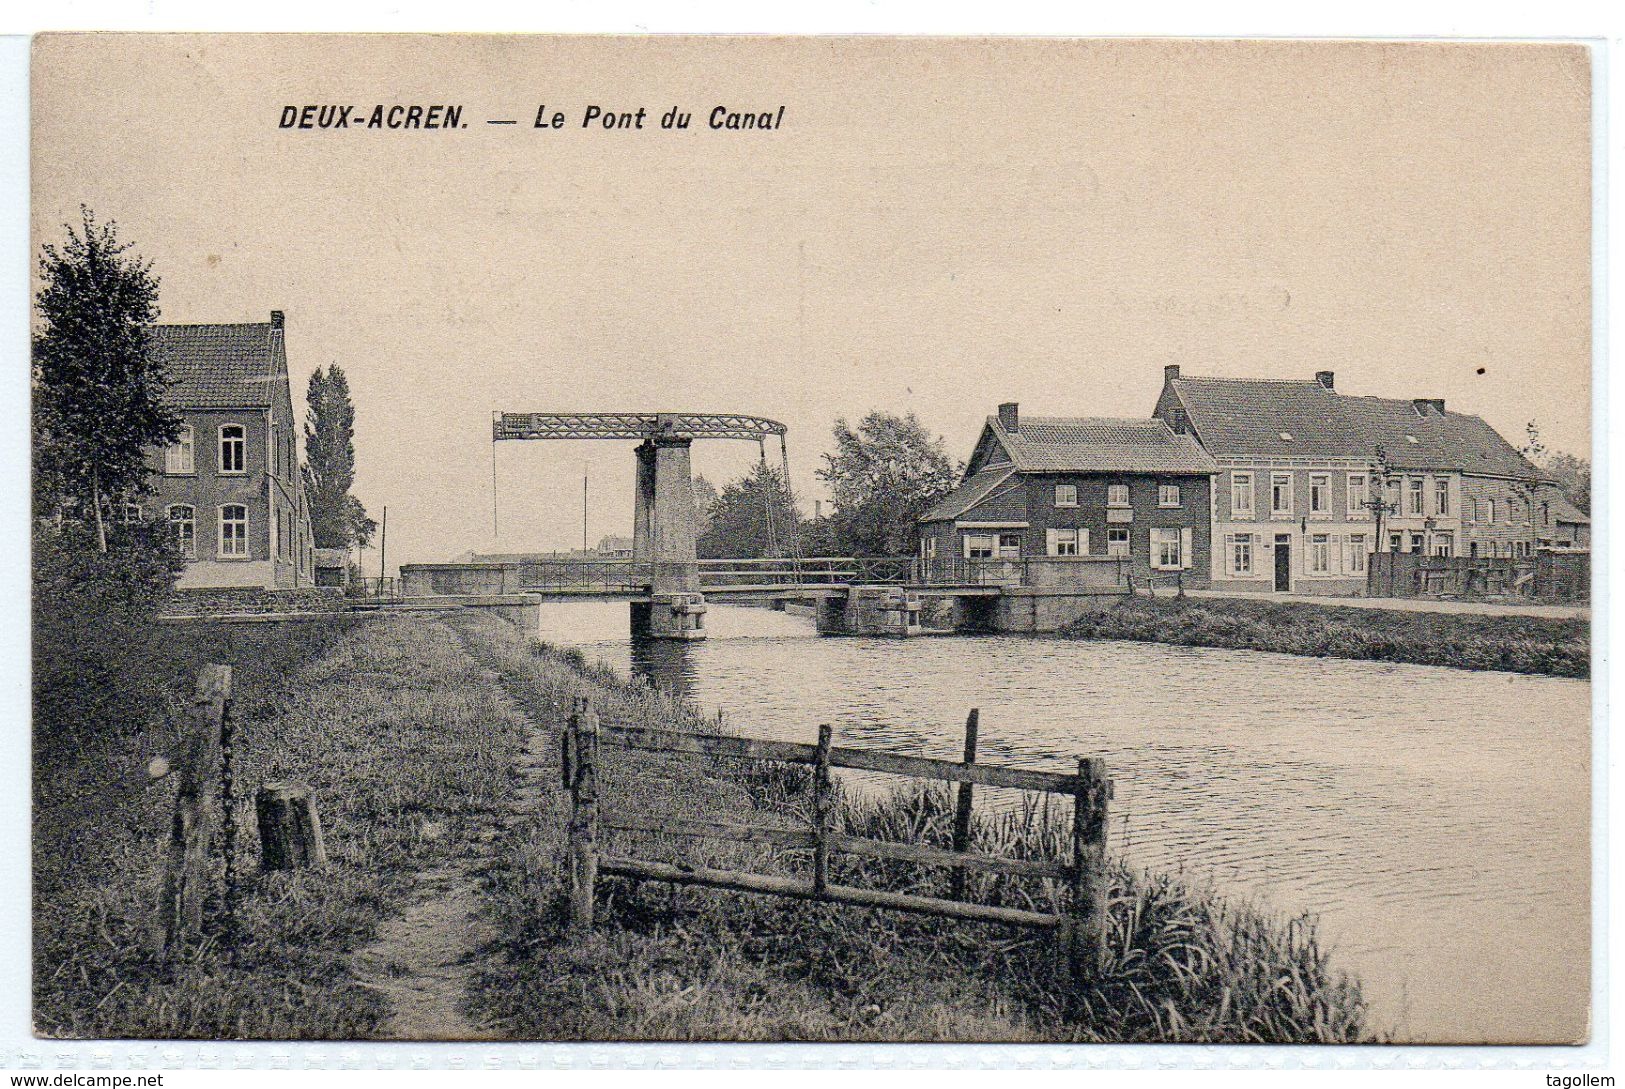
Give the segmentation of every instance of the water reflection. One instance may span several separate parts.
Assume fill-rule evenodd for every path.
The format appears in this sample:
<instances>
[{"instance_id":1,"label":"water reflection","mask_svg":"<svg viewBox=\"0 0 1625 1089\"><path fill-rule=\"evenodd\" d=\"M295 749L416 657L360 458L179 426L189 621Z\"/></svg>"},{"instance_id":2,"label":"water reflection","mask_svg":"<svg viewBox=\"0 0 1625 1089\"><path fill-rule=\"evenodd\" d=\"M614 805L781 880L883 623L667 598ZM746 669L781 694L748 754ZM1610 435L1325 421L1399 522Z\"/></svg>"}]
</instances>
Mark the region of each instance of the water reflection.
<instances>
[{"instance_id":1,"label":"water reflection","mask_svg":"<svg viewBox=\"0 0 1625 1089\"><path fill-rule=\"evenodd\" d=\"M1067 771L1079 755L1104 755L1114 775L1113 846L1139 865L1174 871L1289 912L1317 911L1342 963L1361 974L1380 1018L1407 1039L1531 1041L1578 1038L1584 1031L1589 949L1589 685L1571 680L1196 648L997 637L910 640L819 639L807 619L764 610L712 606L704 643L630 643L624 606L569 605L544 610L544 636L576 643L619 670L655 677L752 735L809 741L822 721L853 743L955 759L967 708L982 707L981 755L991 762ZM1007 792L983 791L984 804L1014 804Z\"/></svg>"},{"instance_id":2,"label":"water reflection","mask_svg":"<svg viewBox=\"0 0 1625 1089\"><path fill-rule=\"evenodd\" d=\"M640 635L629 635L627 640L629 649L628 670L633 677L682 699L693 699L696 664L692 644L683 641L655 639Z\"/></svg>"}]
</instances>

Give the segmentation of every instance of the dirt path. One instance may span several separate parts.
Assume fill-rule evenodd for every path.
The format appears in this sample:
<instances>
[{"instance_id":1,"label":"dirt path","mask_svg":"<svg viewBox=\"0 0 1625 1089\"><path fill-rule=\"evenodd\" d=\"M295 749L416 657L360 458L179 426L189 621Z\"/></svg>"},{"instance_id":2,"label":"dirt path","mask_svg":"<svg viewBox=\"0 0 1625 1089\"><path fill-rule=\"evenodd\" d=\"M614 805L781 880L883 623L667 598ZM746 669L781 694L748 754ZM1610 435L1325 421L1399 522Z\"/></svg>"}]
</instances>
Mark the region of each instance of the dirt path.
<instances>
[{"instance_id":1,"label":"dirt path","mask_svg":"<svg viewBox=\"0 0 1625 1089\"><path fill-rule=\"evenodd\" d=\"M480 868L488 861L500 827L534 816L545 803L546 778L557 775L546 730L532 729L529 746L519 759L520 784L507 811L474 834L472 843L461 859L418 873L409 907L381 924L375 941L355 954L351 968L357 983L384 996L391 1010L377 1030L376 1038L391 1040L490 1040L507 1038L501 1028L470 1017L467 1000L471 984L499 936L481 908ZM486 670L481 683L491 685L499 705L518 718L526 716L502 687L499 674Z\"/></svg>"}]
</instances>

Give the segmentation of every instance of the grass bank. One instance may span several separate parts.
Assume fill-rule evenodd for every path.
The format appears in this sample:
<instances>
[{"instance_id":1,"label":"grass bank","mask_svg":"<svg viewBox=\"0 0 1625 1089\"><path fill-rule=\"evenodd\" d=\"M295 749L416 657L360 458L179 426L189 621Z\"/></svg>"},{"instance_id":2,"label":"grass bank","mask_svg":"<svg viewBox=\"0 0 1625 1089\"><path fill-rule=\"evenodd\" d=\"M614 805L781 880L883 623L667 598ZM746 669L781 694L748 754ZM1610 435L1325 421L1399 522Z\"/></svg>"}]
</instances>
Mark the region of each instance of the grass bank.
<instances>
[{"instance_id":1,"label":"grass bank","mask_svg":"<svg viewBox=\"0 0 1625 1089\"><path fill-rule=\"evenodd\" d=\"M234 665L242 903L239 944L233 960L209 939L171 966L158 963L145 949L144 932L157 898L158 867L173 805L173 783L147 785L142 770L149 755L167 750L173 733L170 714L129 725L115 736L36 749L34 1024L42 1035L72 1037L335 1039L367 1037L387 1012L379 995L356 981L349 959L408 898L416 874L446 859L460 859L512 791L515 760L528 732L444 624L406 620L348 619L231 626L198 624L162 628L169 687L179 698L199 662L223 661ZM259 875L251 792L259 782L282 777L305 779L315 788L332 864L320 875ZM210 928L218 932L218 897L210 907Z\"/></svg>"},{"instance_id":2,"label":"grass bank","mask_svg":"<svg viewBox=\"0 0 1625 1089\"><path fill-rule=\"evenodd\" d=\"M1237 598L1132 598L1078 620L1059 633L1062 638L1113 639L1266 651L1312 656L1370 660L1585 678L1590 672L1590 626L1585 620L1475 615L1344 607L1314 603L1253 601Z\"/></svg>"},{"instance_id":3,"label":"grass bank","mask_svg":"<svg viewBox=\"0 0 1625 1089\"><path fill-rule=\"evenodd\" d=\"M900 1040L1349 1042L1369 1039L1360 987L1333 969L1309 919L1279 919L1174 880L1116 865L1112 874L1108 968L1082 998L1084 1018L1068 1020L1069 980L1047 939L1026 931L874 910L610 879L600 881L600 924L591 939L573 941L564 933L564 801L558 792L537 820L510 828L498 841L485 878L503 948L474 986L473 1003L512 1037L558 1039ZM804 826L811 799L806 769L604 748L600 789L606 811ZM502 678L512 697L555 740L574 695L589 695L608 722L726 732L726 722L702 719L694 709L494 622L459 618L456 624L471 650ZM850 834L947 846L952 841L949 791L917 788L886 795L842 797L838 819ZM633 839L626 833L604 833L600 848L664 860L805 877L806 855L751 844ZM973 848L1030 858L1064 858L1070 849L1066 827L1036 804L977 819ZM906 863L835 856L831 880L896 891L947 895L947 874ZM976 874L968 892L977 901L1053 911L1060 891L1045 881Z\"/></svg>"}]
</instances>

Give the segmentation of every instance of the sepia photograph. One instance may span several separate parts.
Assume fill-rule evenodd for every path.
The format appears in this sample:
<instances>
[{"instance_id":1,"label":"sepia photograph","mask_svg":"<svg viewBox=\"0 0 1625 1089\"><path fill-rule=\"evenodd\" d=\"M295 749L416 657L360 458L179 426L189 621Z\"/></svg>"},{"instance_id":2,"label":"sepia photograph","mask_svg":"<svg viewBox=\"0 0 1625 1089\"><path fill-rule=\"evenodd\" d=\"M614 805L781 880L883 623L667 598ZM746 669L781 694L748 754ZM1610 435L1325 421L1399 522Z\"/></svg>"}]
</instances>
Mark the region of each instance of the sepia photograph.
<instances>
[{"instance_id":1,"label":"sepia photograph","mask_svg":"<svg viewBox=\"0 0 1625 1089\"><path fill-rule=\"evenodd\" d=\"M1594 1039L1592 614L1593 45L1578 42L575 35L46 33L33 38L30 65L31 730L7 752L31 753L31 1024L36 1040L1189 1044L1583 1045Z\"/></svg>"}]
</instances>

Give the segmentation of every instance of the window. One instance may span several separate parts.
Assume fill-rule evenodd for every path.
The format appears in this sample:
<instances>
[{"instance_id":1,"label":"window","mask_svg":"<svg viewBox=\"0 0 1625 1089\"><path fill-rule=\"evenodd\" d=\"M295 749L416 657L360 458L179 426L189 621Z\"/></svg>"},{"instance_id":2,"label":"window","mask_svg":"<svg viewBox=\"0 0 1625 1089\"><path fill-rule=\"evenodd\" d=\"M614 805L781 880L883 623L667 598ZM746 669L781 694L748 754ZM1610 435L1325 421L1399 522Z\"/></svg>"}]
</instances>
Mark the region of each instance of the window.
<instances>
[{"instance_id":1,"label":"window","mask_svg":"<svg viewBox=\"0 0 1625 1089\"><path fill-rule=\"evenodd\" d=\"M1273 515L1291 515L1293 508L1293 479L1291 473L1274 473L1271 478L1271 509Z\"/></svg>"},{"instance_id":2,"label":"window","mask_svg":"<svg viewBox=\"0 0 1625 1089\"><path fill-rule=\"evenodd\" d=\"M1454 543L1453 534L1448 532L1440 532L1435 534L1433 544L1434 548L1433 555L1440 557L1451 557L1454 553Z\"/></svg>"},{"instance_id":3,"label":"window","mask_svg":"<svg viewBox=\"0 0 1625 1089\"><path fill-rule=\"evenodd\" d=\"M1329 537L1325 534L1316 534L1311 537L1310 557L1310 573L1325 574L1329 572Z\"/></svg>"},{"instance_id":4,"label":"window","mask_svg":"<svg viewBox=\"0 0 1625 1089\"><path fill-rule=\"evenodd\" d=\"M1550 509L1550 505L1549 501L1543 501L1541 505L1542 509L1542 524L1548 526L1551 524Z\"/></svg>"},{"instance_id":5,"label":"window","mask_svg":"<svg viewBox=\"0 0 1625 1089\"><path fill-rule=\"evenodd\" d=\"M1154 566L1160 569L1178 569L1182 567L1181 533L1180 529L1165 529L1160 528L1151 530L1152 540L1152 555Z\"/></svg>"},{"instance_id":6,"label":"window","mask_svg":"<svg viewBox=\"0 0 1625 1089\"><path fill-rule=\"evenodd\" d=\"M1179 485L1161 484L1158 490L1158 501L1159 507L1168 508L1178 508L1181 504L1180 489Z\"/></svg>"},{"instance_id":7,"label":"window","mask_svg":"<svg viewBox=\"0 0 1625 1089\"><path fill-rule=\"evenodd\" d=\"M122 522L126 525L139 524L144 521L144 510L139 504L125 503L122 509Z\"/></svg>"},{"instance_id":8,"label":"window","mask_svg":"<svg viewBox=\"0 0 1625 1089\"><path fill-rule=\"evenodd\" d=\"M1054 506L1059 507L1077 507L1077 486L1073 484L1056 484L1054 490Z\"/></svg>"},{"instance_id":9,"label":"window","mask_svg":"<svg viewBox=\"0 0 1625 1089\"><path fill-rule=\"evenodd\" d=\"M1435 513L1440 516L1448 516L1450 512L1449 478L1440 478L1435 480Z\"/></svg>"},{"instance_id":10,"label":"window","mask_svg":"<svg viewBox=\"0 0 1625 1089\"><path fill-rule=\"evenodd\" d=\"M1231 486L1231 510L1233 516L1250 518L1254 511L1254 500L1253 477L1251 473L1232 473Z\"/></svg>"},{"instance_id":11,"label":"window","mask_svg":"<svg viewBox=\"0 0 1625 1089\"><path fill-rule=\"evenodd\" d=\"M1074 528L1067 529L1052 529L1047 532L1048 555L1058 557L1075 557L1079 555L1080 531Z\"/></svg>"},{"instance_id":12,"label":"window","mask_svg":"<svg viewBox=\"0 0 1625 1089\"><path fill-rule=\"evenodd\" d=\"M1108 499L1107 506L1112 507L1126 507L1130 505L1129 485L1125 484L1109 484L1108 489Z\"/></svg>"},{"instance_id":13,"label":"window","mask_svg":"<svg viewBox=\"0 0 1625 1089\"><path fill-rule=\"evenodd\" d=\"M239 558L248 556L247 537L247 510L243 505L229 504L221 507L219 511L219 556Z\"/></svg>"},{"instance_id":14,"label":"window","mask_svg":"<svg viewBox=\"0 0 1625 1089\"><path fill-rule=\"evenodd\" d=\"M1407 483L1407 497L1406 514L1421 516L1424 512L1424 481L1419 478L1408 478Z\"/></svg>"},{"instance_id":15,"label":"window","mask_svg":"<svg viewBox=\"0 0 1625 1089\"><path fill-rule=\"evenodd\" d=\"M932 536L926 536L921 538L921 555L923 559L928 560L934 559L937 553L937 538Z\"/></svg>"},{"instance_id":16,"label":"window","mask_svg":"<svg viewBox=\"0 0 1625 1089\"><path fill-rule=\"evenodd\" d=\"M1352 534L1346 540L1345 548L1344 571L1350 574L1365 574L1367 565L1366 538L1364 534Z\"/></svg>"},{"instance_id":17,"label":"window","mask_svg":"<svg viewBox=\"0 0 1625 1089\"><path fill-rule=\"evenodd\" d=\"M1368 483L1366 475L1362 473L1350 473L1347 477L1347 511L1351 514L1364 514L1367 508L1368 494L1367 487Z\"/></svg>"},{"instance_id":18,"label":"window","mask_svg":"<svg viewBox=\"0 0 1625 1089\"><path fill-rule=\"evenodd\" d=\"M1388 479L1384 485L1384 499L1387 509L1392 512L1398 512L1400 508L1399 504L1400 496L1400 488L1398 479Z\"/></svg>"},{"instance_id":19,"label":"window","mask_svg":"<svg viewBox=\"0 0 1625 1089\"><path fill-rule=\"evenodd\" d=\"M1130 529L1122 527L1114 527L1107 530L1107 555L1111 557L1128 558L1131 554Z\"/></svg>"},{"instance_id":20,"label":"window","mask_svg":"<svg viewBox=\"0 0 1625 1089\"><path fill-rule=\"evenodd\" d=\"M1401 552L1403 539L1401 534L1389 534L1389 551L1396 553Z\"/></svg>"},{"instance_id":21,"label":"window","mask_svg":"<svg viewBox=\"0 0 1625 1089\"><path fill-rule=\"evenodd\" d=\"M1423 553L1425 549L1424 542L1424 536L1420 533L1414 533L1410 535L1410 546L1408 551L1415 553Z\"/></svg>"},{"instance_id":22,"label":"window","mask_svg":"<svg viewBox=\"0 0 1625 1089\"><path fill-rule=\"evenodd\" d=\"M1253 538L1251 534L1235 534L1230 539L1229 557L1231 574L1239 576L1251 575L1253 571Z\"/></svg>"},{"instance_id":23,"label":"window","mask_svg":"<svg viewBox=\"0 0 1625 1089\"><path fill-rule=\"evenodd\" d=\"M195 557L195 509L188 505L174 505L169 507L167 513L171 537L181 555L188 557Z\"/></svg>"},{"instance_id":24,"label":"window","mask_svg":"<svg viewBox=\"0 0 1625 1089\"><path fill-rule=\"evenodd\" d=\"M164 473L172 475L188 475L194 473L194 445L193 430L190 425L181 425L175 444L166 448Z\"/></svg>"},{"instance_id":25,"label":"window","mask_svg":"<svg viewBox=\"0 0 1625 1089\"><path fill-rule=\"evenodd\" d=\"M1492 525L1496 520L1496 501L1492 498L1485 500L1487 515L1484 521Z\"/></svg>"},{"instance_id":26,"label":"window","mask_svg":"<svg viewBox=\"0 0 1625 1089\"><path fill-rule=\"evenodd\" d=\"M964 539L965 559L989 559L993 558L997 545L997 538L989 534L967 534Z\"/></svg>"},{"instance_id":27,"label":"window","mask_svg":"<svg viewBox=\"0 0 1625 1089\"><path fill-rule=\"evenodd\" d=\"M1309 478L1310 492L1310 512L1326 514L1330 509L1330 474L1311 474Z\"/></svg>"},{"instance_id":28,"label":"window","mask_svg":"<svg viewBox=\"0 0 1625 1089\"><path fill-rule=\"evenodd\" d=\"M246 471L245 453L246 447L245 429L242 425L228 424L221 427L219 431L219 472L223 474L240 474Z\"/></svg>"},{"instance_id":29,"label":"window","mask_svg":"<svg viewBox=\"0 0 1625 1089\"><path fill-rule=\"evenodd\" d=\"M1002 559L1019 559L1021 555L1021 536L1018 532L1000 533L998 540L998 557Z\"/></svg>"}]
</instances>

